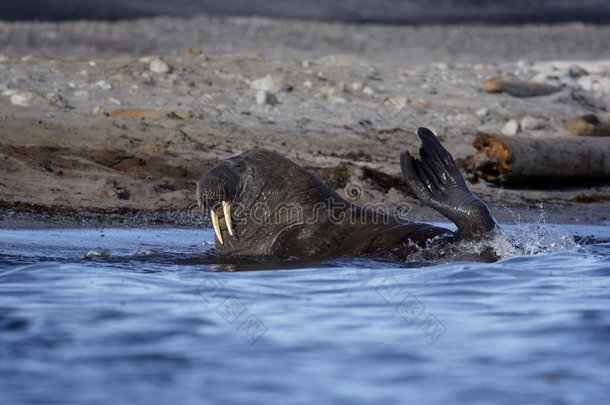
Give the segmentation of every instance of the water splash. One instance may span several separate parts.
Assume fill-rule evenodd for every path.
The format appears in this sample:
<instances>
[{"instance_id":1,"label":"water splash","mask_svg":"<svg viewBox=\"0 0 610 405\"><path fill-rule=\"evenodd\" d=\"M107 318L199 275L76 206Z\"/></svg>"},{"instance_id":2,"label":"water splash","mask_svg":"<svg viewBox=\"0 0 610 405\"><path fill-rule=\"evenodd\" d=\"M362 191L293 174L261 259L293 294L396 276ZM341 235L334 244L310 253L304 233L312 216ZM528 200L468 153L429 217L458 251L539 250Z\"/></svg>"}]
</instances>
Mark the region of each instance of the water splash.
<instances>
[{"instance_id":1,"label":"water splash","mask_svg":"<svg viewBox=\"0 0 610 405\"><path fill-rule=\"evenodd\" d=\"M574 239L574 235L569 234L559 226L547 224L546 215L543 203L537 203L538 217L536 221L532 222L523 222L518 214L515 220L515 225L508 227L504 227L503 231L490 240L490 245L502 259L515 256L536 255L548 253L571 252L582 251L583 247Z\"/></svg>"},{"instance_id":2,"label":"water splash","mask_svg":"<svg viewBox=\"0 0 610 405\"><path fill-rule=\"evenodd\" d=\"M108 249L99 249L95 250L91 250L86 253L83 258L83 259L87 260L91 260L101 258L108 258L112 257L112 252Z\"/></svg>"},{"instance_id":3,"label":"water splash","mask_svg":"<svg viewBox=\"0 0 610 405\"><path fill-rule=\"evenodd\" d=\"M501 259L517 256L536 255L548 253L571 252L583 251L583 247L575 241L574 236L566 233L562 230L550 225L541 223L530 223L528 224L518 224L499 233L489 240L481 242L482 245L492 248Z\"/></svg>"},{"instance_id":4,"label":"water splash","mask_svg":"<svg viewBox=\"0 0 610 405\"><path fill-rule=\"evenodd\" d=\"M154 254L154 252L150 249L146 247L142 246L140 246L134 253L133 255L136 256L150 256Z\"/></svg>"},{"instance_id":5,"label":"water splash","mask_svg":"<svg viewBox=\"0 0 610 405\"><path fill-rule=\"evenodd\" d=\"M519 216L515 215L515 223L510 225L506 224L501 225L501 231L477 241L460 241L452 244L432 242L426 249L407 256L407 261L424 261L430 264L437 264L461 261L496 261L518 256L531 256L550 253L577 252L584 253L588 250L579 243L573 234L567 232L562 226L547 224L543 204L538 204L539 216L534 222L524 222Z\"/></svg>"},{"instance_id":6,"label":"water splash","mask_svg":"<svg viewBox=\"0 0 610 405\"><path fill-rule=\"evenodd\" d=\"M499 260L517 256L529 256L552 253L569 252L583 252L584 248L575 239L574 235L567 233L561 226L548 224L543 204L538 203L538 218L533 222L524 222L519 215L516 216L514 225L502 225L502 230L489 239L475 242L465 242L460 245L468 251L483 251L491 249Z\"/></svg>"}]
</instances>

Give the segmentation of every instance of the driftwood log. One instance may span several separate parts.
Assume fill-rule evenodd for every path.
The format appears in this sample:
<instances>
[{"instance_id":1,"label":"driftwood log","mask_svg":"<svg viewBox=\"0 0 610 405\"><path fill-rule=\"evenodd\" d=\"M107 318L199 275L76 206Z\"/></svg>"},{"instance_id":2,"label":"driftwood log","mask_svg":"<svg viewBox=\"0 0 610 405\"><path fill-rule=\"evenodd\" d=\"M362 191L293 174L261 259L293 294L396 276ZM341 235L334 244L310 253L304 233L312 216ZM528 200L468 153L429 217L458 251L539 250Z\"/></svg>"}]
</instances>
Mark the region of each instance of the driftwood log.
<instances>
[{"instance_id":1,"label":"driftwood log","mask_svg":"<svg viewBox=\"0 0 610 405\"><path fill-rule=\"evenodd\" d=\"M110 117L123 117L135 119L151 118L162 117L166 117L182 119L187 119L192 118L192 114L188 111L182 110L160 109L143 108L137 109L116 109L110 113Z\"/></svg>"},{"instance_id":2,"label":"driftwood log","mask_svg":"<svg viewBox=\"0 0 610 405\"><path fill-rule=\"evenodd\" d=\"M526 98L529 97L545 96L560 91L561 87L556 86L549 84L529 81L525 81L518 79L505 79L498 77L493 77L483 81L483 90L488 93L506 93L516 97Z\"/></svg>"},{"instance_id":3,"label":"driftwood log","mask_svg":"<svg viewBox=\"0 0 610 405\"><path fill-rule=\"evenodd\" d=\"M467 171L473 175L494 183L540 186L555 186L563 184L572 184L582 181L593 181L610 182L610 138L557 136L549 137L503 136L482 134L476 138L473 145L479 152L464 159L463 163Z\"/></svg>"}]
</instances>

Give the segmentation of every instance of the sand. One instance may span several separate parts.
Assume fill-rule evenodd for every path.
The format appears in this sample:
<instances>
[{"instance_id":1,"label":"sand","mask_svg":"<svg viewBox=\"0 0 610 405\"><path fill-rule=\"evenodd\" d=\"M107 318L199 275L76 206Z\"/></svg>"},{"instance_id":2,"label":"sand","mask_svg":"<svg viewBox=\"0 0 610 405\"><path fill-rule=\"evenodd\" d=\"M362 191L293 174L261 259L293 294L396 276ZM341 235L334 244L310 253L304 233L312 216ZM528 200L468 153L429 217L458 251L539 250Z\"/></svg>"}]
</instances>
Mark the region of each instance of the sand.
<instances>
[{"instance_id":1,"label":"sand","mask_svg":"<svg viewBox=\"0 0 610 405\"><path fill-rule=\"evenodd\" d=\"M276 150L312 170L340 192L349 191L355 203L408 201L413 207L413 220L441 220L440 216L414 199L402 180L397 158L401 149L417 150L419 142L414 132L419 125L433 129L458 160L474 152L472 141L478 133L500 133L509 121L529 123L520 133L530 136L570 136L561 126L567 119L587 113L606 114L610 91L610 27L577 24L516 27L411 27L359 25L238 18L203 17L192 19L155 19L113 23L0 23L0 62L0 227L47 223L88 226L95 221L136 224L202 224L194 209L194 184L203 172L219 161L257 146ZM502 221L537 221L543 214L549 222L589 223L610 220L610 187L601 183L558 188L508 188L479 181L469 184ZM524 98L482 92L481 82L491 76L510 76L562 85L563 91L549 96Z\"/></svg>"}]
</instances>

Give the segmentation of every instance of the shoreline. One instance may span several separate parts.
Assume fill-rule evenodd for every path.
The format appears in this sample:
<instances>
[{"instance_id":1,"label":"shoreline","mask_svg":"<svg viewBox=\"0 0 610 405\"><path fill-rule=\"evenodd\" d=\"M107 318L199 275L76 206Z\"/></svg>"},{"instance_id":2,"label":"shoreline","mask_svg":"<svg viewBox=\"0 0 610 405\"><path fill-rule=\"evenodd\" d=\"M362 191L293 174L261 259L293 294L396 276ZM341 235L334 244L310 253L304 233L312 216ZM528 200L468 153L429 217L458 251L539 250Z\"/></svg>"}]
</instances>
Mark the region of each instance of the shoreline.
<instances>
[{"instance_id":1,"label":"shoreline","mask_svg":"<svg viewBox=\"0 0 610 405\"><path fill-rule=\"evenodd\" d=\"M170 227L175 228L212 228L209 217L202 217L198 210L177 211L173 210L161 211L114 209L103 210L97 209L78 209L63 207L52 207L18 204L11 208L4 203L0 211L0 229L83 228L97 228L101 227L126 228ZM593 225L610 223L610 214L604 211L605 207L600 204L574 204L570 206L560 205L547 205L531 207L512 207L490 206L491 211L500 224L538 223L543 224L580 224ZM451 222L430 208L414 205L411 213L413 222Z\"/></svg>"}]
</instances>

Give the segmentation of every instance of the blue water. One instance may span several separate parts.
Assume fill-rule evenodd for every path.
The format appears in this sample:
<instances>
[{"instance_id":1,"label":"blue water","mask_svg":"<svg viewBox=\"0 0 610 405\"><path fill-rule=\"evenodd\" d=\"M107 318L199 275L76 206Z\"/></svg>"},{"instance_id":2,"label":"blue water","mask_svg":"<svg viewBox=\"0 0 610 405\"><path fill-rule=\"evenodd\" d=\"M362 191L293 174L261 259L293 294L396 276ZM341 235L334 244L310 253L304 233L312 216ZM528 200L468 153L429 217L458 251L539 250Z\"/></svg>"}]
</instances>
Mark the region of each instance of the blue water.
<instances>
[{"instance_id":1,"label":"blue water","mask_svg":"<svg viewBox=\"0 0 610 405\"><path fill-rule=\"evenodd\" d=\"M494 264L460 262L419 266L369 259L342 259L324 262L272 264L253 263L236 265L208 254L214 236L210 230L178 229L49 229L0 231L0 404L211 404L215 403L342 404L454 404L603 404L610 394L610 224L580 226L508 226L507 236L520 252L499 241L498 245L506 258Z\"/></svg>"}]
</instances>

